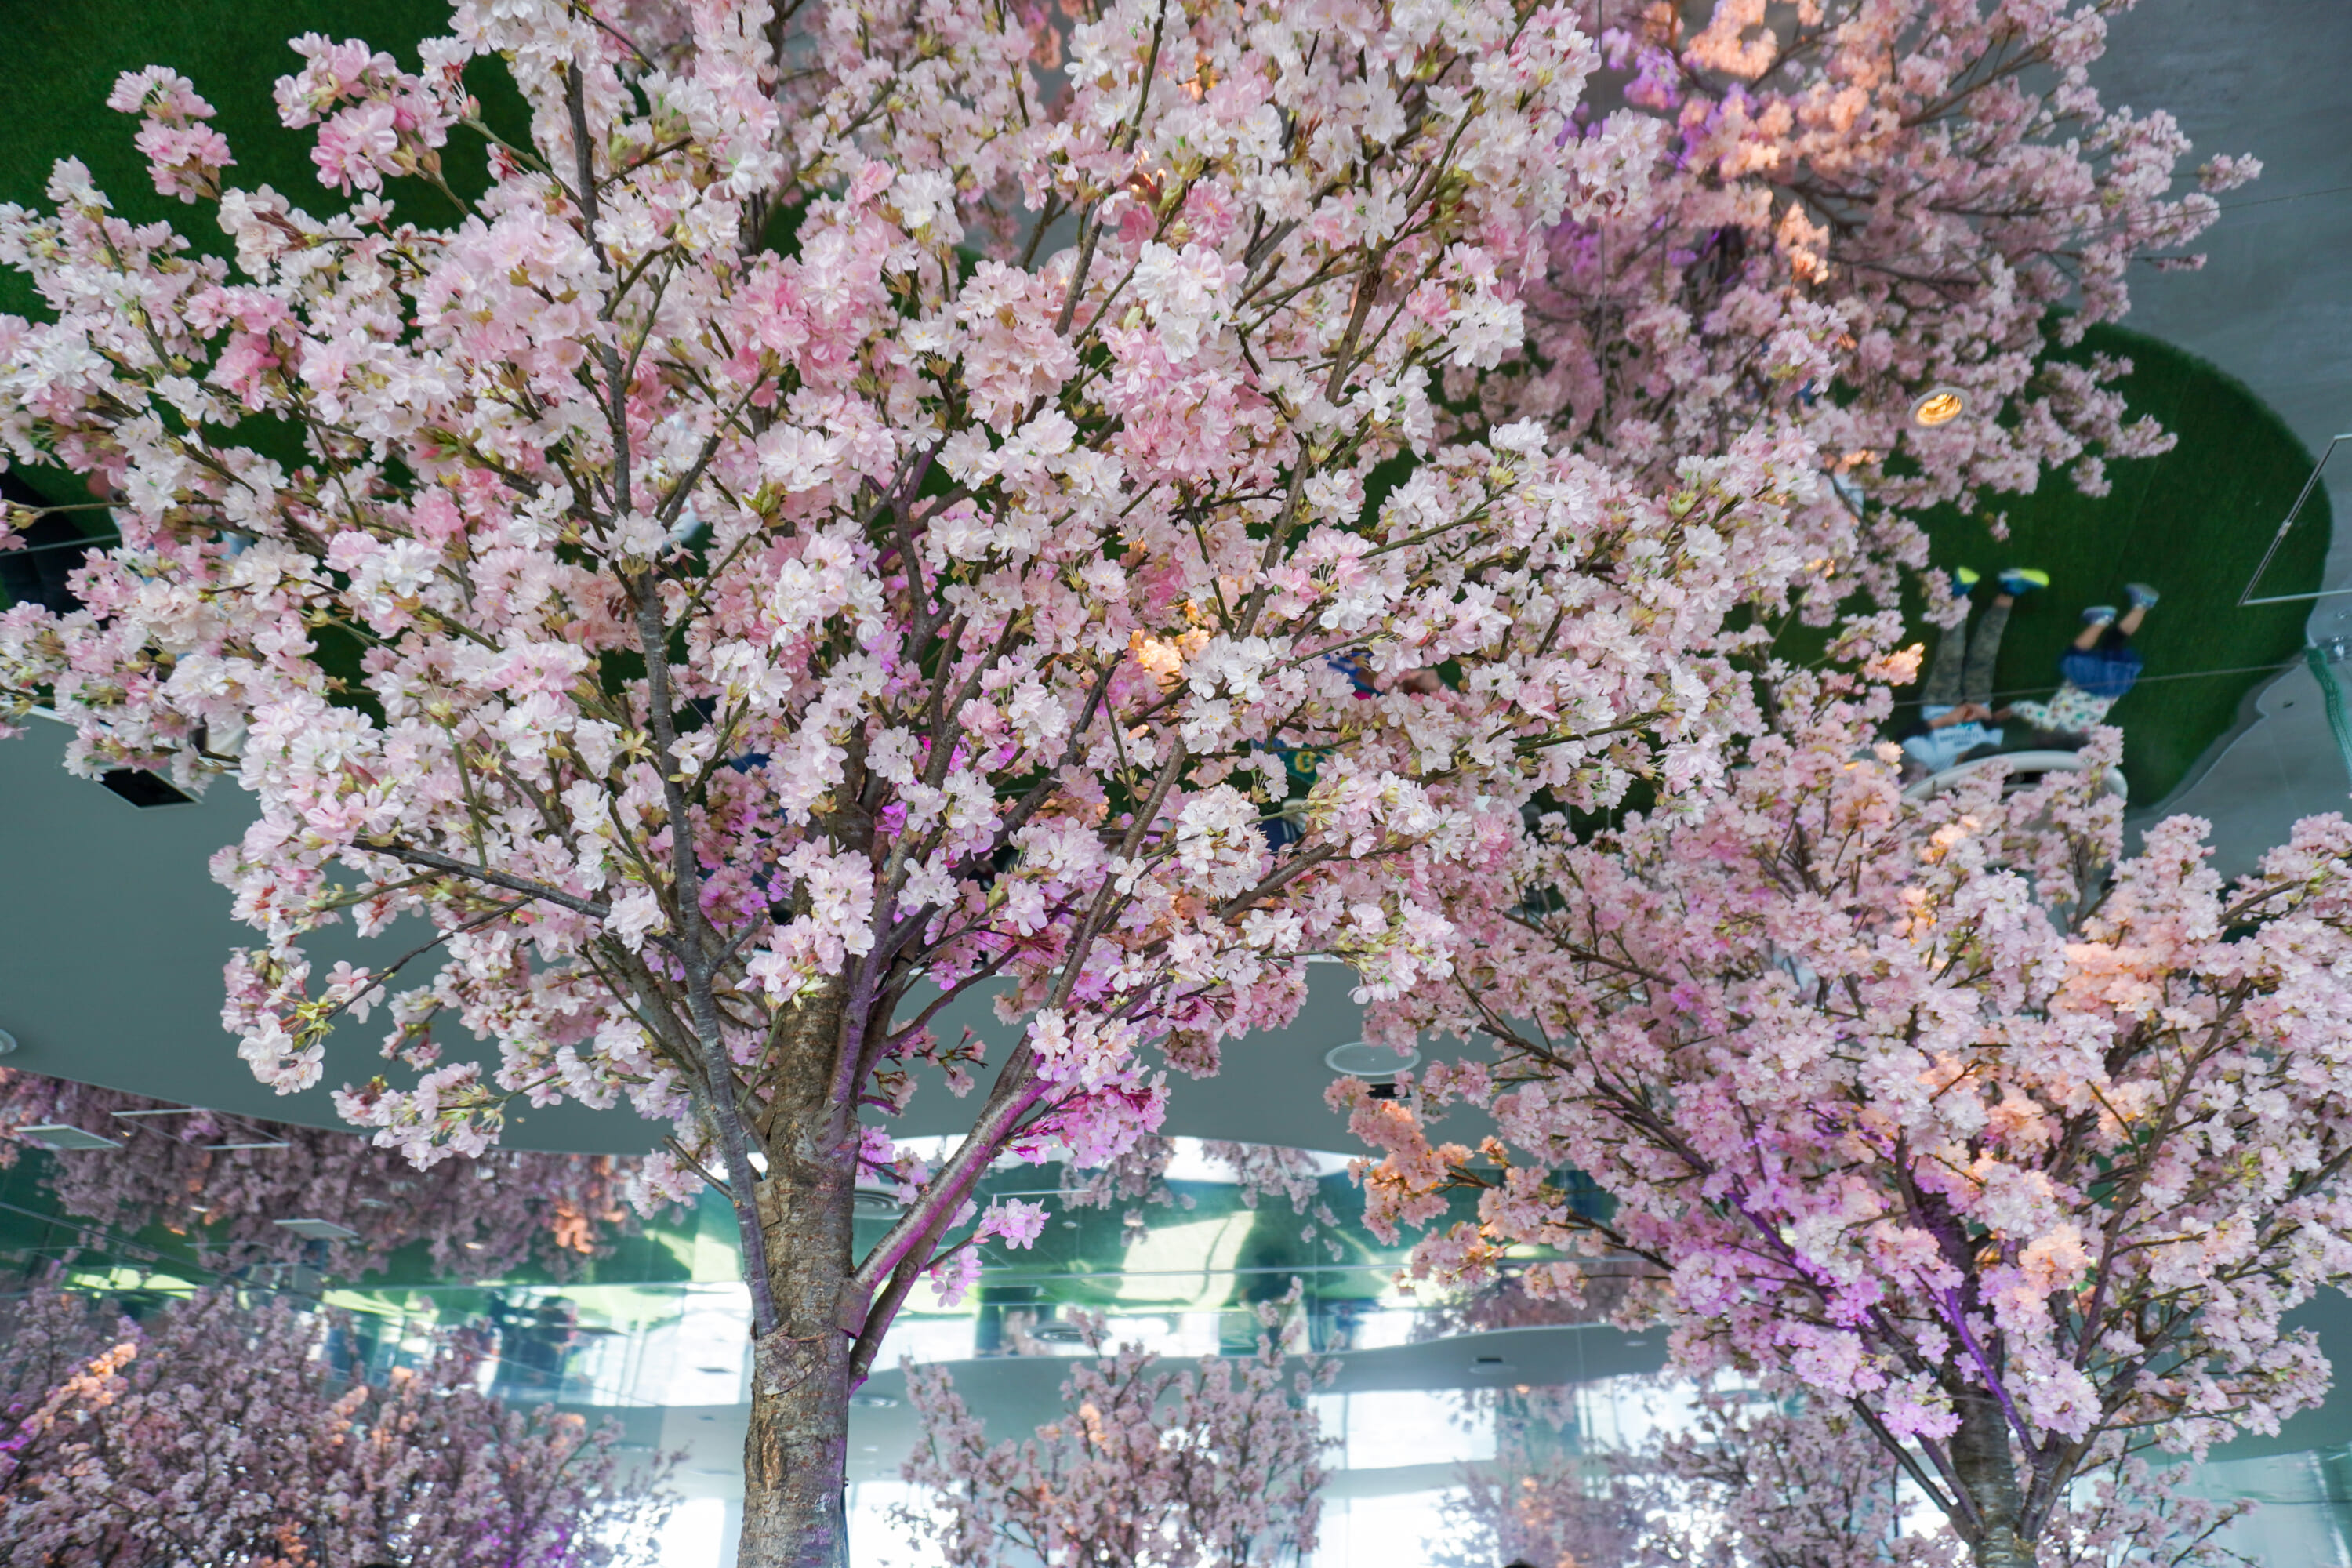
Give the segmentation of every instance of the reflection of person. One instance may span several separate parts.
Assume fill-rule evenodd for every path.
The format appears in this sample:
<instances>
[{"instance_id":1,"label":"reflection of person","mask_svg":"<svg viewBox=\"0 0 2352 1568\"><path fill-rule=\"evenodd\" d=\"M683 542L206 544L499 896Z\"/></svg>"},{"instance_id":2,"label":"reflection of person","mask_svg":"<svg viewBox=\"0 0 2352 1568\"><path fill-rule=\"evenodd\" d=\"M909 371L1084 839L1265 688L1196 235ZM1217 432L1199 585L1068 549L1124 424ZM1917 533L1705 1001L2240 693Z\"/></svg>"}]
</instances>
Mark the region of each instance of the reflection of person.
<instances>
[{"instance_id":1,"label":"reflection of person","mask_svg":"<svg viewBox=\"0 0 2352 1568\"><path fill-rule=\"evenodd\" d=\"M2011 567L1998 578L2000 592L1979 617L1972 635L1965 622L1942 633L1921 692L1920 722L1901 737L1908 774L1918 776L1948 769L1972 754L2000 746L2003 731L1988 724L1995 716L1990 704L1994 668L2010 609L2019 595L2048 585L2046 573ZM1979 578L1974 571L1961 567L1952 574L1956 596L1966 598Z\"/></svg>"},{"instance_id":2,"label":"reflection of person","mask_svg":"<svg viewBox=\"0 0 2352 1568\"><path fill-rule=\"evenodd\" d=\"M1993 717L2011 718L2063 737L2077 738L2103 721L2111 706L2132 688L2145 665L2141 656L2129 642L2159 596L2152 587L2137 583L2126 586L2128 607L2120 616L2113 605L2095 605L2083 611L2084 628L2061 660L2062 686L2047 701L2015 701Z\"/></svg>"}]
</instances>

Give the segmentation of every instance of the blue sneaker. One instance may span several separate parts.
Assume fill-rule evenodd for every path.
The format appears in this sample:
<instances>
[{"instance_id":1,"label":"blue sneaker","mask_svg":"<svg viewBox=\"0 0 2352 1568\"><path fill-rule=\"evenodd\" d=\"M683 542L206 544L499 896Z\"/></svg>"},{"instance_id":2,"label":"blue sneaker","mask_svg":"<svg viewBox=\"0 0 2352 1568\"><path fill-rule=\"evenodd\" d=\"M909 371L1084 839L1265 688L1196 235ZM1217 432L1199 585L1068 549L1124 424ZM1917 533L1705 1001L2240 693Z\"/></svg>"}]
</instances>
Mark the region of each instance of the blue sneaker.
<instances>
[{"instance_id":1,"label":"blue sneaker","mask_svg":"<svg viewBox=\"0 0 2352 1568\"><path fill-rule=\"evenodd\" d=\"M2080 616L2084 625L2095 627L2105 627L2115 623L2118 617L2118 611L2114 605L2102 605L2086 606Z\"/></svg>"},{"instance_id":2,"label":"blue sneaker","mask_svg":"<svg viewBox=\"0 0 2352 1568\"><path fill-rule=\"evenodd\" d=\"M1966 597L1979 580L1979 574L1970 568L1962 566L1952 569L1949 574L1954 597Z\"/></svg>"},{"instance_id":3,"label":"blue sneaker","mask_svg":"<svg viewBox=\"0 0 2352 1568\"><path fill-rule=\"evenodd\" d=\"M2154 588L2145 584L2133 583L2126 584L2125 593L2131 608L2143 610L2152 607L2158 603L2159 595Z\"/></svg>"},{"instance_id":4,"label":"blue sneaker","mask_svg":"<svg viewBox=\"0 0 2352 1568\"><path fill-rule=\"evenodd\" d=\"M2048 587L2050 583L2049 575L2044 572L2030 569L2011 568L2002 572L1997 581L2004 593L2013 597L2021 596L2028 592Z\"/></svg>"}]
</instances>

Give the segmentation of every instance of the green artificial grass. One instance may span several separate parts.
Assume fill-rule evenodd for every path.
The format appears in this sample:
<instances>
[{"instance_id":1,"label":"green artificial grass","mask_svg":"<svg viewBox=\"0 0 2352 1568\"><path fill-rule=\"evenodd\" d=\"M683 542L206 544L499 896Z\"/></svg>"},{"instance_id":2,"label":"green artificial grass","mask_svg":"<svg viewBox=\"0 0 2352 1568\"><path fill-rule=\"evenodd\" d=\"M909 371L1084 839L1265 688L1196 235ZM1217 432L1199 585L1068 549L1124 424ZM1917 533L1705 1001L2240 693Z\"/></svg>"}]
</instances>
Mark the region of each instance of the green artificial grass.
<instances>
[{"instance_id":1,"label":"green artificial grass","mask_svg":"<svg viewBox=\"0 0 2352 1568\"><path fill-rule=\"evenodd\" d=\"M44 191L56 159L79 157L123 217L136 223L168 221L202 252L229 254L207 205L157 195L132 142L139 119L106 108L105 100L120 72L153 64L179 69L217 110L212 124L228 138L236 160L227 183L250 189L267 184L314 215L342 210L348 198L319 183L309 153L316 132L281 127L272 95L275 81L302 65L287 40L309 33L363 40L415 70L418 40L448 33L451 8L446 0L77 0L61 5L9 5L5 19L9 112L0 125L0 202L47 206ZM527 124L520 100L495 64L474 63L467 79L502 135ZM423 180L394 179L385 187L401 213L426 225L445 225L455 218L448 201ZM470 197L484 186L480 138L459 129L445 152L450 184ZM0 309L25 314L36 301L21 274L0 271Z\"/></svg>"},{"instance_id":2,"label":"green artificial grass","mask_svg":"<svg viewBox=\"0 0 2352 1568\"><path fill-rule=\"evenodd\" d=\"M2204 360L2151 337L2114 327L2093 327L2081 349L2129 359L2134 370L2120 384L2133 416L2151 415L2178 439L2166 455L2108 464L2109 495L2084 497L2063 474L2047 474L2032 495L1985 497L1984 511L2007 517L2008 541L1995 540L1984 518L1945 511L1925 519L1938 567L1972 566L1988 580L1976 593L1988 595L1995 572L2011 564L2049 572L2052 587L2021 600L2009 620L1995 680L1998 693L2042 698L2056 688L2058 658L2081 628L2080 609L2099 603L2124 607L2124 584L2144 581L2162 595L2135 641L2147 666L2137 686L2114 706L2109 718L2125 731L2124 768L2135 805L2150 806L2175 791L2207 748L2231 730L2247 693L2300 654L2309 602L2242 608L2236 603L2315 464L2311 452L2249 388ZM2326 494L2315 490L2265 574L2257 595L2305 593L2318 588L2331 526Z\"/></svg>"},{"instance_id":3,"label":"green artificial grass","mask_svg":"<svg viewBox=\"0 0 2352 1568\"><path fill-rule=\"evenodd\" d=\"M2054 584L2011 619L1999 687L2020 696L2047 691L2082 605L2118 601L2124 582L2145 579L2164 594L2140 638L2148 673L2112 714L2126 731L2126 766L2136 802L2153 803L2173 790L2206 748L2231 729L2247 691L2300 648L2306 605L2236 609L2233 603L2314 463L2294 435L2244 386L2197 357L2136 332L2095 327L2082 348L2130 357L2136 369L2122 385L2134 414L2150 414L2179 437L2168 455L2110 465L2111 495L2083 498L2063 475L2048 475L2033 496L1987 498L1987 510L2008 516L2008 542L1993 540L1982 518L1947 513L1927 519L1938 565L1971 565L1988 574L2011 562L2050 571ZM446 0L78 0L71 5L9 8L10 113L0 124L0 200L38 205L54 159L79 156L127 219L170 221L203 251L226 252L207 210L155 195L131 142L137 121L103 105L117 73L152 63L180 68L214 104L238 161L228 176L237 185L270 184L315 214L340 209L345 198L318 184L309 156L311 135L278 125L271 84L299 63L285 40L306 31L364 39L414 68L415 41L447 30ZM2325 493L2315 494L2264 582L2265 594L2316 588L2330 527ZM477 62L467 79L500 133L520 140L526 118L519 97L493 66ZM419 180L391 180L386 188L402 212L426 225L451 221L447 200ZM459 130L446 157L451 185L470 195L482 184L479 137ZM38 311L21 275L0 270L0 310ZM79 491L70 476L44 472L27 477L54 496Z\"/></svg>"}]
</instances>

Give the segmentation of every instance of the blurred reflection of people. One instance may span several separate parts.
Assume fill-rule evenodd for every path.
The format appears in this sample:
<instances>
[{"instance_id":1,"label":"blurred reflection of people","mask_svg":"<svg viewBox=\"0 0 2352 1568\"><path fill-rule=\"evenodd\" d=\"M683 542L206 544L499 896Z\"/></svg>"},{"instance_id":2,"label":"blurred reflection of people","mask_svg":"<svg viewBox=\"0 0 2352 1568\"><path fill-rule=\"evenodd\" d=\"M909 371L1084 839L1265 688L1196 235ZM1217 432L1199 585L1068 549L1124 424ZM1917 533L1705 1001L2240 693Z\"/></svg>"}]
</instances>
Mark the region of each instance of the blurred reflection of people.
<instances>
[{"instance_id":1,"label":"blurred reflection of people","mask_svg":"<svg viewBox=\"0 0 2352 1568\"><path fill-rule=\"evenodd\" d=\"M1998 578L2000 592L1979 617L1972 634L1965 622L1941 633L1922 689L1919 721L1898 738L1905 754L1905 777L1909 780L1942 772L1972 756L2000 747L2003 731L1986 723L1994 717L1990 703L1994 669L2009 612L2020 595L2048 585L2046 573L2011 567ZM1955 596L1965 600L1979 580L1978 574L1963 566L1952 574Z\"/></svg>"},{"instance_id":2,"label":"blurred reflection of people","mask_svg":"<svg viewBox=\"0 0 2352 1568\"><path fill-rule=\"evenodd\" d=\"M2059 662L2063 684L2047 701L2015 701L1993 716L1997 719L2013 719L2078 743L2089 730L2102 723L2113 704L2132 689L2144 668L2144 659L2129 643L2159 597L2155 588L2137 582L2126 587L2128 608L2120 614L2113 605L2094 605L2082 612L2085 627Z\"/></svg>"}]
</instances>

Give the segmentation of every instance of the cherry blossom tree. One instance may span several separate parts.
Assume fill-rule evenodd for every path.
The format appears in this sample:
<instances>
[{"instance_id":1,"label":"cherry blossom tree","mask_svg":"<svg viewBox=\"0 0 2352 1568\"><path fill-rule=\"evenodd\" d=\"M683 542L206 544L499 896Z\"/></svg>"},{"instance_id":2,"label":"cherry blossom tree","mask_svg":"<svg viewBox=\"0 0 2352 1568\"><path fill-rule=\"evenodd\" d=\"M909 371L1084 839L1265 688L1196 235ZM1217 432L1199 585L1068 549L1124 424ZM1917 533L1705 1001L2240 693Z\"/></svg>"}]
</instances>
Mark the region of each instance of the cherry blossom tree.
<instances>
[{"instance_id":1,"label":"cherry blossom tree","mask_svg":"<svg viewBox=\"0 0 2352 1568\"><path fill-rule=\"evenodd\" d=\"M43 1166L42 1182L66 1213L131 1234L155 1225L194 1237L223 1269L235 1270L255 1263L316 1260L331 1276L350 1277L382 1270L398 1248L424 1242L438 1277L489 1279L534 1264L562 1278L609 1247L609 1237L632 1220L621 1193L636 1161L493 1149L472 1162L446 1162L423 1169L360 1135L226 1115L18 1070L0 1068L0 1169L21 1158L23 1128L64 1123L122 1141L120 1150L54 1153ZM322 1218L355 1234L317 1245L276 1222L299 1217Z\"/></svg>"},{"instance_id":2,"label":"cherry blossom tree","mask_svg":"<svg viewBox=\"0 0 2352 1568\"><path fill-rule=\"evenodd\" d=\"M2085 492L2105 494L2106 460L2165 450L2170 440L2148 419L2128 420L2115 382L2129 364L2111 356L2051 357L2127 310L2130 268L2201 265L2181 249L2219 216L2214 196L2260 173L2252 157L2216 156L2182 179L2189 143L2170 114L2107 106L2090 80L2111 24L2132 0L1813 0L1770 8L1761 0L1669 6L1644 0L1575 0L1577 26L1601 44L1618 106L1597 94L1580 106L1565 154L1606 195L1572 206L1552 236L1546 275L1528 291L1530 351L1485 378L1454 370L1449 389L1496 420L1536 416L1619 462L1663 462L1721 446L1768 409L1801 422L1869 496L1901 513L1946 500L1994 516L1998 492L2034 490L2044 469L2064 468ZM1939 388L1960 393L1963 416L1927 428L1912 418L1916 402Z\"/></svg>"},{"instance_id":3,"label":"cherry blossom tree","mask_svg":"<svg viewBox=\"0 0 2352 1568\"><path fill-rule=\"evenodd\" d=\"M2151 1441L2196 1454L2239 1431L2267 1432L2324 1394L2329 1372L2310 1336L2284 1320L2352 1262L2342 1170L2352 1152L2350 826L2336 816L2309 818L2249 877L2228 888L2205 866L2204 823L2170 818L2125 855L2118 805L2102 787L2119 737L2102 731L2084 770L2007 796L1991 775L1924 804L1904 800L1887 749L1856 751L1887 699L1840 678L1786 681L1780 729L1753 742L1726 794L1578 844L1558 820L1499 852L1482 878L1531 891L1516 910L1458 900L1463 944L1454 980L1387 1005L1376 1027L1450 1029L1494 1041L1495 1058L1436 1065L1393 1101L1341 1085L1358 1131L1384 1152L1364 1173L1376 1226L1439 1221L1450 1189L1477 1189L1477 1218L1437 1226L1417 1255L1429 1274L1477 1280L1516 1243L1559 1248L1568 1260L1526 1270L1531 1287L1573 1291L1578 1252L1647 1258L1685 1367L1780 1371L1853 1413L1988 1568L2030 1563L2087 1468L2128 1460ZM1581 1170L1621 1201L1608 1221L1567 1204L1553 1172ZM1493 1118L1478 1145L1432 1142L1427 1121L1455 1104Z\"/></svg>"},{"instance_id":4,"label":"cherry blossom tree","mask_svg":"<svg viewBox=\"0 0 2352 1568\"><path fill-rule=\"evenodd\" d=\"M1864 1424L1835 1405L1751 1387L1696 1390L1669 1376L1651 1392L1686 1412L1635 1450L1576 1453L1558 1441L1562 1391L1537 1389L1510 1399L1518 1408L1499 1421L1496 1458L1465 1471L1463 1489L1446 1503L1448 1562L1465 1568L1517 1559L1542 1568L1609 1564L1630 1568L1943 1568L1966 1557L1965 1548L1942 1521L1917 1518L1922 1500L1906 1491L1896 1463ZM2243 1499L2223 1503L2188 1495L2186 1467L2158 1476L2142 1460L2115 1455L2073 1486L2039 1545L2042 1568L2123 1568L2131 1562L2176 1568L2234 1568L2249 1561L2222 1543L2221 1531L2253 1505Z\"/></svg>"},{"instance_id":5,"label":"cherry blossom tree","mask_svg":"<svg viewBox=\"0 0 2352 1568\"><path fill-rule=\"evenodd\" d=\"M849 1397L917 1281L968 1284L982 1238L1025 1246L1043 1211L969 1201L999 1154L1109 1160L1160 1118L1159 1067L1213 1071L1223 1041L1291 1016L1310 952L1347 957L1373 994L1408 984L1445 944L1425 876L1473 849L1528 790L1605 805L1641 773L1675 790L1712 775L1734 702L1723 652L1851 551L1847 521L1814 504L1811 447L1772 423L1668 471L1620 476L1521 420L1454 445L1438 437L1432 378L1499 363L1524 337L1519 295L1563 212L1607 193L1558 148L1597 49L1559 11L1528 4L1109 0L1052 26L1035 11L903 0L772 9L765 0L467 0L413 73L362 44L304 37L278 103L349 209L316 217L281 193L228 188L231 155L190 82L158 66L118 84L162 186L218 215L235 266L115 218L77 163L58 165L48 211L0 213L0 258L30 275L48 318L0 321L0 436L12 458L85 473L110 501L121 539L75 574L80 608L0 616L0 688L74 724L70 766L159 768L192 789L232 771L261 819L214 868L263 941L230 964L228 1020L254 1072L287 1089L318 1079L330 1029L386 1015L388 1069L340 1104L421 1163L488 1147L510 1102L630 1103L675 1131L642 1174L657 1195L716 1183L738 1215L756 1341L742 1562L833 1562ZM982 1064L931 1021L983 986L1022 1024L952 1155L927 1170L860 1120L902 1107L924 1062L963 1093ZM384 191L487 142L488 190L445 230L402 221ZM341 919L368 936L418 935L407 957L314 975L305 937ZM504 63L530 109L529 132L484 124L465 75ZM905 1212L863 1257L852 1247L853 1189L877 1177L904 1186Z\"/></svg>"},{"instance_id":6,"label":"cherry blossom tree","mask_svg":"<svg viewBox=\"0 0 2352 1568\"><path fill-rule=\"evenodd\" d=\"M1442 1526L1431 1542L1432 1561L1441 1568L1491 1568L1497 1564L1520 1563L1538 1568L1633 1568L1643 1541L1645 1496L1608 1464L1605 1456L1593 1459L1534 1446L1515 1435L1498 1437L1494 1461L1464 1469L1459 1491L1447 1496L1441 1507Z\"/></svg>"},{"instance_id":7,"label":"cherry blossom tree","mask_svg":"<svg viewBox=\"0 0 2352 1568\"><path fill-rule=\"evenodd\" d=\"M908 1386L922 1434L904 1475L930 1492L924 1505L900 1510L900 1520L938 1559L959 1568L997 1568L1036 1563L1047 1568L1262 1568L1304 1559L1315 1547L1328 1447L1307 1396L1338 1371L1335 1363L1285 1353L1297 1330L1290 1299L1257 1307L1261 1331L1255 1356L1202 1358L1192 1370L1173 1370L1136 1344L1104 1356L1104 1322L1082 1317L1096 1360L1076 1363L1061 1391L1066 1413L1024 1441L990 1444L943 1368L909 1369Z\"/></svg>"},{"instance_id":8,"label":"cherry blossom tree","mask_svg":"<svg viewBox=\"0 0 2352 1568\"><path fill-rule=\"evenodd\" d=\"M591 1435L578 1415L510 1410L478 1390L478 1357L460 1341L441 1342L420 1366L394 1370L375 1385L339 1379L331 1352L349 1324L333 1313L301 1313L284 1304L245 1308L228 1295L200 1295L142 1321L111 1321L86 1296L46 1290L13 1303L0 1351L0 1527L16 1561L79 1568L129 1562L200 1563L242 1568L397 1562L414 1568L588 1568L646 1559L668 1504L661 1490L667 1461L623 1469L613 1426Z\"/></svg>"},{"instance_id":9,"label":"cherry blossom tree","mask_svg":"<svg viewBox=\"0 0 2352 1568\"><path fill-rule=\"evenodd\" d=\"M1228 1173L1243 1208L1255 1211L1266 1196L1281 1198L1303 1219L1300 1240L1311 1244L1320 1236L1328 1248L1338 1247L1328 1233L1340 1223L1320 1193L1321 1168L1314 1152L1286 1146L1208 1139L1199 1146L1202 1159ZM1178 1152L1176 1140L1152 1133L1138 1138L1125 1152L1108 1163L1087 1168L1069 1167L1057 1198L1066 1207L1107 1209L1124 1203L1126 1226L1130 1235L1145 1229L1144 1205L1195 1207L1196 1198L1175 1193L1166 1176Z\"/></svg>"},{"instance_id":10,"label":"cherry blossom tree","mask_svg":"<svg viewBox=\"0 0 2352 1568\"><path fill-rule=\"evenodd\" d=\"M1693 1421L1617 1467L1644 1489L1640 1562L1731 1568L1937 1568L1956 1561L1958 1543L1948 1530L1906 1531L1896 1464L1863 1424L1832 1406L1801 1401L1792 1411L1767 1396L1743 1392L1702 1391L1693 1405Z\"/></svg>"}]
</instances>

